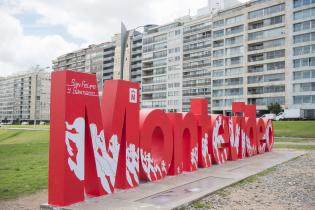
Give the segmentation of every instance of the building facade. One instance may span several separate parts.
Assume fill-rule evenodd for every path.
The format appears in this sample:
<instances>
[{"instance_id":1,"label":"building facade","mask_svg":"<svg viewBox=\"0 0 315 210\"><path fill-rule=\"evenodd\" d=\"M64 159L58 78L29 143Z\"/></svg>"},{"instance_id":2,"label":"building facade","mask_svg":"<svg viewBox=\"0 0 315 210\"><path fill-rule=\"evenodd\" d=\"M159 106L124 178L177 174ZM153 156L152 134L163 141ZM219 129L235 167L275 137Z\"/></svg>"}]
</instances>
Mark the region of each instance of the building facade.
<instances>
[{"instance_id":1,"label":"building facade","mask_svg":"<svg viewBox=\"0 0 315 210\"><path fill-rule=\"evenodd\" d=\"M292 59L289 77L291 81L289 92L293 94L289 98L289 106L293 108L301 108L304 112L304 117L309 118L315 118L315 0L295 0L290 2L290 9L292 9L290 17L290 21L292 21L292 25L290 25L290 29L292 36L290 50L291 51L289 57Z\"/></svg>"},{"instance_id":2,"label":"building facade","mask_svg":"<svg viewBox=\"0 0 315 210\"><path fill-rule=\"evenodd\" d=\"M190 98L207 98L209 106L209 112L230 114L232 101L240 101L257 105L257 110L262 114L268 111L268 104L277 103L284 109L296 108L301 110L305 118L315 118L315 0L254 0L244 3L240 3L236 0L210 0L208 7L202 8L198 15L180 18L168 24L158 26L153 24L145 27L144 34L134 30L128 30L122 25L120 33L115 35L112 41L104 44L99 57L104 60L99 63L100 68L93 68L86 63L85 71L97 73L100 83L108 79L123 79L141 83L141 107L146 108L160 108L166 111L189 111ZM90 50L84 49L65 56L61 56L57 66L63 65L67 68L71 68L81 71L83 63L83 54L88 55Z\"/></svg>"},{"instance_id":3,"label":"building facade","mask_svg":"<svg viewBox=\"0 0 315 210\"><path fill-rule=\"evenodd\" d=\"M183 107L177 106L178 111L189 111L189 102L192 97L208 98L209 110L213 113L231 114L232 101L240 101L257 105L257 110L262 113L267 112L269 104L278 103L285 109L296 108L301 109L305 118L314 118L315 107L314 94L314 68L315 4L314 0L279 0L275 1L269 0L255 0L246 3L212 12L193 17L181 24L183 34L181 50L182 55L178 55L182 61L178 63L177 69L182 69L182 79L177 76L182 94L182 98L178 97ZM162 75L155 73L158 69L154 64L159 59L153 58L153 53L158 54L161 50L153 50L149 53L145 52L147 48L159 44L160 40L147 43L147 38L157 37L162 34L157 29L165 26L159 26L144 35L143 50L143 74L142 79L143 107L158 107L168 111L172 110L168 106L168 96L170 77L165 77L169 72L169 60L171 56L168 51L164 51L163 57L164 65L168 69ZM164 49L170 49L170 44L166 35ZM152 75L146 76L147 72Z\"/></svg>"},{"instance_id":4,"label":"building facade","mask_svg":"<svg viewBox=\"0 0 315 210\"><path fill-rule=\"evenodd\" d=\"M50 79L51 81L50 72L45 71L36 69L22 74L5 77L0 78L0 122L13 123L25 122L29 122L33 123L35 121L39 122L42 121L49 121L50 101Z\"/></svg>"},{"instance_id":5,"label":"building facade","mask_svg":"<svg viewBox=\"0 0 315 210\"><path fill-rule=\"evenodd\" d=\"M141 82L141 67L142 45L142 33L135 30L127 30L124 24L122 23L120 32L114 35L111 41L98 44L94 44L82 49L60 56L53 61L53 71L68 69L81 72L86 72L96 74L99 87L99 93L102 94L103 85L105 80L120 79L131 81Z\"/></svg>"},{"instance_id":6,"label":"building facade","mask_svg":"<svg viewBox=\"0 0 315 210\"><path fill-rule=\"evenodd\" d=\"M177 20L177 21L161 26L153 26L146 29L143 35L143 40L142 45L143 49L142 53L142 66L141 89L141 106L144 108L149 108L151 107L160 108L170 112L173 112L182 110L182 90L183 66L182 62L183 24L183 20Z\"/></svg>"},{"instance_id":7,"label":"building facade","mask_svg":"<svg viewBox=\"0 0 315 210\"><path fill-rule=\"evenodd\" d=\"M190 103L190 98L206 98L208 101L208 107L209 113L211 110L211 63L212 57L211 53L212 45L212 39L211 16L208 15L203 17L199 17L185 23L183 29L183 67L182 104L182 111L189 111Z\"/></svg>"}]
</instances>

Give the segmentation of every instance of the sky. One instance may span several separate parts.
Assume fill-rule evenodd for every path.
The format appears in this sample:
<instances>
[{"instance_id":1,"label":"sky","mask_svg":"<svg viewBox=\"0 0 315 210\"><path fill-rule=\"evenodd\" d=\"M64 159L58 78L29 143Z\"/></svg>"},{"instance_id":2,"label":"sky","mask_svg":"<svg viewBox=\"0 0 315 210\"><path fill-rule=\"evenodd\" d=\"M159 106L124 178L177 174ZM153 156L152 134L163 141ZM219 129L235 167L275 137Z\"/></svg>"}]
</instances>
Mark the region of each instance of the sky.
<instances>
[{"instance_id":1,"label":"sky","mask_svg":"<svg viewBox=\"0 0 315 210\"><path fill-rule=\"evenodd\" d=\"M164 24L170 22L176 18L190 14L194 15L198 9L207 5L207 0L71 0L0 0L0 77L27 70L33 66L39 65L43 67L51 67L53 59L61 55L94 43L99 43L111 40L111 37L120 30L120 23L124 22L128 29L130 29L147 24Z\"/></svg>"}]
</instances>

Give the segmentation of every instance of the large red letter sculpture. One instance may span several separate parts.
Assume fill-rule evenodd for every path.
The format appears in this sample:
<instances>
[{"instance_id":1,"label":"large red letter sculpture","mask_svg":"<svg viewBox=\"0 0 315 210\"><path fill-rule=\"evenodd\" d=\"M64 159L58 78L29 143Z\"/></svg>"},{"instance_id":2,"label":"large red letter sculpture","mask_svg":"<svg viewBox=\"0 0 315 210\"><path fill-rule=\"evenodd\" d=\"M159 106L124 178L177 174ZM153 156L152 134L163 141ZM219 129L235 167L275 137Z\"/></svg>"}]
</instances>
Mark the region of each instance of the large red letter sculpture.
<instances>
[{"instance_id":1,"label":"large red letter sculpture","mask_svg":"<svg viewBox=\"0 0 315 210\"><path fill-rule=\"evenodd\" d=\"M100 104L96 79L95 75L66 70L52 73L51 100L49 170L49 177L48 204L56 206L64 206L83 201L85 193L91 196L98 196L112 193L115 188L125 189L135 187L139 184L139 179L150 181L162 179L167 175L179 175L184 171L191 172L196 170L200 167L204 168L209 167L213 164L221 164L228 160L235 160L271 151L273 144L273 129L271 120L256 118L256 106L234 101L231 108L235 116L230 117L219 115L208 115L208 104L206 99L192 99L191 104L191 112L185 113L166 113L161 110L155 109L139 111L139 84L120 80L114 81L106 81L104 86L102 104Z\"/></svg>"}]
</instances>

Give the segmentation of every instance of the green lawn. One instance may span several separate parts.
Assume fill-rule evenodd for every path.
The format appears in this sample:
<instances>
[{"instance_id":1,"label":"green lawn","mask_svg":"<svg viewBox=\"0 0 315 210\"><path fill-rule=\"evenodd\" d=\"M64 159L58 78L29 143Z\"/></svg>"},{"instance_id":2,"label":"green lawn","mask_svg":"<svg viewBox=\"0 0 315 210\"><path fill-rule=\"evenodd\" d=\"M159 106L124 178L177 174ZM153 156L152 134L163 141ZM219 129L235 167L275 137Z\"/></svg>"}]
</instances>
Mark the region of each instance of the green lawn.
<instances>
[{"instance_id":1,"label":"green lawn","mask_svg":"<svg viewBox=\"0 0 315 210\"><path fill-rule=\"evenodd\" d=\"M275 136L287 136L306 137L311 137L315 138L315 121L274 121L273 124L275 132Z\"/></svg>"},{"instance_id":2,"label":"green lawn","mask_svg":"<svg viewBox=\"0 0 315 210\"><path fill-rule=\"evenodd\" d=\"M48 141L49 131L36 131L14 130L10 130L0 129L0 200L17 197L18 195L30 193L34 192L38 190L47 188L48 158Z\"/></svg>"},{"instance_id":3,"label":"green lawn","mask_svg":"<svg viewBox=\"0 0 315 210\"><path fill-rule=\"evenodd\" d=\"M0 200L11 198L14 198L22 194L26 194L34 192L38 190L47 188L48 158L48 147L49 131L47 130L36 131L24 130L11 130L0 128ZM275 134L277 136L288 136L315 137L315 121L282 121L280 122L274 122ZM276 148L310 149L315 149L314 146L294 145L275 145ZM48 124L37 127L49 128ZM32 125L26 125L18 127L32 127ZM276 139L276 141L282 141L282 139ZM8 127L15 127L17 126L11 125ZM300 139L295 140L296 141L304 141Z\"/></svg>"},{"instance_id":4,"label":"green lawn","mask_svg":"<svg viewBox=\"0 0 315 210\"><path fill-rule=\"evenodd\" d=\"M275 142L287 142L300 143L304 143L315 142L315 140L311 139L303 138L305 139L301 138L275 138Z\"/></svg>"},{"instance_id":5,"label":"green lawn","mask_svg":"<svg viewBox=\"0 0 315 210\"><path fill-rule=\"evenodd\" d=\"M293 149L308 150L315 150L315 145L306 145L290 144L276 144L275 143L274 148L283 149Z\"/></svg>"},{"instance_id":6,"label":"green lawn","mask_svg":"<svg viewBox=\"0 0 315 210\"><path fill-rule=\"evenodd\" d=\"M1 125L1 128L34 128L34 125L33 124L27 125L16 125L12 124L14 125ZM49 125L36 125L35 128L44 128L49 129Z\"/></svg>"}]
</instances>

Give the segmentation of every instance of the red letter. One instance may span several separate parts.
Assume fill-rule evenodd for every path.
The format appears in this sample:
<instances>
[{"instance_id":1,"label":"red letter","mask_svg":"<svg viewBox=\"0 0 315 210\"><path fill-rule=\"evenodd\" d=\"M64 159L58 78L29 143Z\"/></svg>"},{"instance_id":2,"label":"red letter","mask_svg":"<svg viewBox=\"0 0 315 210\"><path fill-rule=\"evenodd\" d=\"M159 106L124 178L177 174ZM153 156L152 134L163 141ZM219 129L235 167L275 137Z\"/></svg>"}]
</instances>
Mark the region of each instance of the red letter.
<instances>
[{"instance_id":1,"label":"red letter","mask_svg":"<svg viewBox=\"0 0 315 210\"><path fill-rule=\"evenodd\" d=\"M198 166L204 168L209 167L212 165L210 152L210 146L209 142L210 134L211 123L211 119L208 115L208 101L205 99L191 99L191 113L194 114L195 118L197 119L198 127Z\"/></svg>"},{"instance_id":2,"label":"red letter","mask_svg":"<svg viewBox=\"0 0 315 210\"><path fill-rule=\"evenodd\" d=\"M224 137L224 120L222 115L218 115L214 114L212 115L211 116L211 152L212 150L211 155L213 162L217 164L221 164L225 162L227 159L227 151L228 153L227 147L228 143Z\"/></svg>"},{"instance_id":3,"label":"red letter","mask_svg":"<svg viewBox=\"0 0 315 210\"><path fill-rule=\"evenodd\" d=\"M164 178L167 174L171 163L173 150L173 143L172 128L169 120L166 115L162 110L157 109L155 110L144 110L140 112L140 158L141 162L140 167L140 175L142 179L152 181Z\"/></svg>"},{"instance_id":4,"label":"red letter","mask_svg":"<svg viewBox=\"0 0 315 210\"><path fill-rule=\"evenodd\" d=\"M112 138L110 137L116 134L121 148L119 153L117 171L115 184L115 188L120 188L125 189L138 186L139 182L139 122L139 96L138 92L139 88L139 84L121 80L109 80L105 82L103 94L102 107L102 119L103 119L105 135L106 139Z\"/></svg>"}]
</instances>

